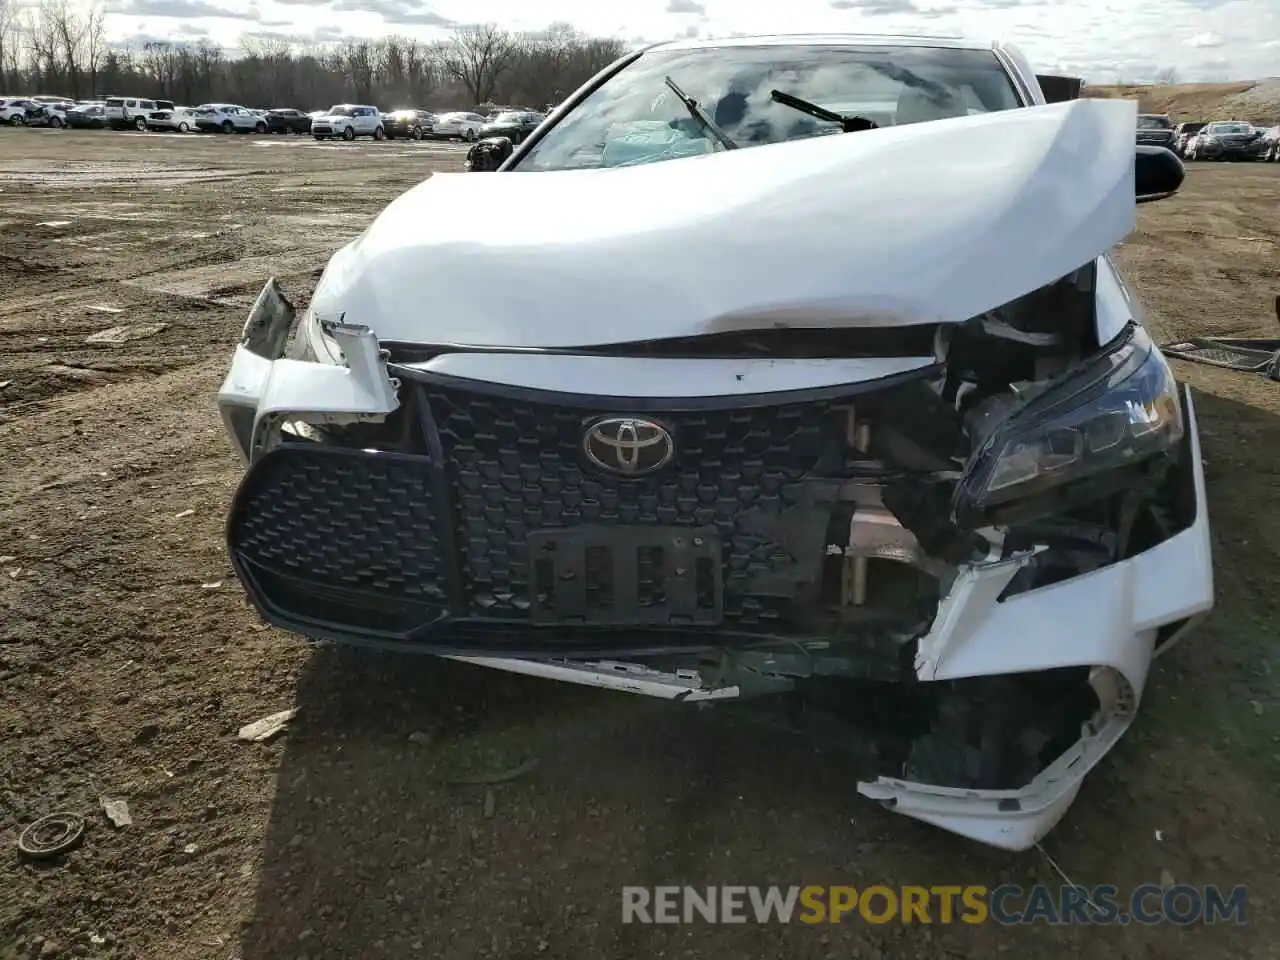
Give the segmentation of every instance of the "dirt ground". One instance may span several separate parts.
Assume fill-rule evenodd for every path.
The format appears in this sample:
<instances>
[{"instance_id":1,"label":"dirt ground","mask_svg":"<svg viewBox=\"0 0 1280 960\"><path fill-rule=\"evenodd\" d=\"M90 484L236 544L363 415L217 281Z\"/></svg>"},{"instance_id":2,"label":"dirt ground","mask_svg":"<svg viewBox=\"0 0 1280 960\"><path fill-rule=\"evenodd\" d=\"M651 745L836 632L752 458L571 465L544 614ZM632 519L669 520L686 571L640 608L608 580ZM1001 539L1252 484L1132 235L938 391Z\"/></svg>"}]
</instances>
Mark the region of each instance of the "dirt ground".
<instances>
[{"instance_id":1,"label":"dirt ground","mask_svg":"<svg viewBox=\"0 0 1280 960\"><path fill-rule=\"evenodd\" d=\"M223 519L240 470L212 402L249 303L270 273L302 301L331 250L363 228L384 202L430 172L459 168L459 147L420 144L318 145L306 139L0 131L0 959L40 956L175 958L501 957L506 958L804 956L823 957L1275 957L1280 764L1276 588L1280 517L1269 509L1280 486L1280 386L1259 376L1178 365L1195 390L1210 487L1219 606L1204 628L1159 662L1134 729L1094 774L1043 850L1014 856L990 851L859 801L838 761L662 704L421 659L316 651L257 620L224 558ZM623 884L1059 884L1046 853L1078 884L1248 884L1248 925L1084 928L927 926L622 926ZM1197 333L1278 336L1271 300L1280 292L1280 165L1193 165L1181 196L1142 209L1140 227L1119 252L1162 340ZM13 842L25 823L60 808L81 812L89 822L82 846L48 867L21 862ZM300 713L286 734L265 745L237 741L240 725L296 704ZM489 789L447 784L459 775L498 771L537 758L533 774ZM134 823L116 829L101 814L100 797L126 798ZM86 337L123 325L125 343L89 343Z\"/></svg>"}]
</instances>

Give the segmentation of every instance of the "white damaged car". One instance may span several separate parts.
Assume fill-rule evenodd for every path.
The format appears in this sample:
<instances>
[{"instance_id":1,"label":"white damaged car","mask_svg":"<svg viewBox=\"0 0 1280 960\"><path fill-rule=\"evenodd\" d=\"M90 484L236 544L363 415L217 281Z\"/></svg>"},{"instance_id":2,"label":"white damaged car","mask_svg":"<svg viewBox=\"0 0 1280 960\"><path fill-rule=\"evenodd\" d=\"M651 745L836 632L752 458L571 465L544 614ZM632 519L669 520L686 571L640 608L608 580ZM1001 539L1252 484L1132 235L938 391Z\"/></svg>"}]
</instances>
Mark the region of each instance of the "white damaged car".
<instances>
[{"instance_id":1,"label":"white damaged car","mask_svg":"<svg viewBox=\"0 0 1280 960\"><path fill-rule=\"evenodd\" d=\"M250 598L269 623L322 641L451 657L505 671L742 711L851 748L862 793L895 811L1002 848L1029 848L1060 819L1087 774L1132 723L1153 661L1213 606L1210 537L1194 407L1143 327L1141 310L1107 253L1135 227L1135 204L1177 191L1183 166L1167 149L1135 146L1133 102L1080 100L1047 104L1034 72L1014 48L932 39L803 36L664 43L631 54L593 78L515 150L498 142L498 177L438 173L392 202L359 237L335 253L301 314L268 282L251 312L217 403L247 468L227 520L230 559Z\"/></svg>"}]
</instances>

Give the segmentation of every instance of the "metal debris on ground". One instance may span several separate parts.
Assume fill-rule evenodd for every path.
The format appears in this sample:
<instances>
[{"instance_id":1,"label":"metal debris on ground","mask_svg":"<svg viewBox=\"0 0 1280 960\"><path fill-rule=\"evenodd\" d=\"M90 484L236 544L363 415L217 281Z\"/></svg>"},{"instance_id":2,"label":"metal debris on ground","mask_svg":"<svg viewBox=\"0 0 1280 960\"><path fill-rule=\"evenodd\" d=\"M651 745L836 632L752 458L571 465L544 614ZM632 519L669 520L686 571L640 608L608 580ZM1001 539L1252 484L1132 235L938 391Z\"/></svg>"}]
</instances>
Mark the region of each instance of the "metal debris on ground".
<instances>
[{"instance_id":1,"label":"metal debris on ground","mask_svg":"<svg viewBox=\"0 0 1280 960\"><path fill-rule=\"evenodd\" d=\"M210 590L217 589L222 586L222 581L213 581L215 582L205 583L201 584L201 588L206 590Z\"/></svg>"},{"instance_id":2,"label":"metal debris on ground","mask_svg":"<svg viewBox=\"0 0 1280 960\"><path fill-rule=\"evenodd\" d=\"M114 314L122 313L124 308L108 306L99 304L87 305L86 309L90 311Z\"/></svg>"},{"instance_id":3,"label":"metal debris on ground","mask_svg":"<svg viewBox=\"0 0 1280 960\"><path fill-rule=\"evenodd\" d=\"M241 727L238 733L238 738L243 741L250 742L264 742L278 735L297 714L297 709L293 708L270 715Z\"/></svg>"},{"instance_id":4,"label":"metal debris on ground","mask_svg":"<svg viewBox=\"0 0 1280 960\"><path fill-rule=\"evenodd\" d=\"M182 519L189 516L193 515L196 511L193 509L188 509L177 513L174 517L174 519Z\"/></svg>"},{"instance_id":5,"label":"metal debris on ground","mask_svg":"<svg viewBox=\"0 0 1280 960\"><path fill-rule=\"evenodd\" d=\"M1161 346L1161 351L1166 355L1189 361L1218 366L1243 372L1263 372L1273 381L1280 381L1280 338L1198 337ZM1280 294L1273 300L1276 319L1280 324Z\"/></svg>"},{"instance_id":6,"label":"metal debris on ground","mask_svg":"<svg viewBox=\"0 0 1280 960\"><path fill-rule=\"evenodd\" d=\"M119 827L129 826L133 823L127 802L123 799L114 799L103 797L100 800L104 813L114 826Z\"/></svg>"},{"instance_id":7,"label":"metal debris on ground","mask_svg":"<svg viewBox=\"0 0 1280 960\"><path fill-rule=\"evenodd\" d=\"M82 840L85 827L84 818L70 812L61 811L48 814L26 827L19 835L17 845L21 854L32 859L45 859L54 857L75 847Z\"/></svg>"}]
</instances>

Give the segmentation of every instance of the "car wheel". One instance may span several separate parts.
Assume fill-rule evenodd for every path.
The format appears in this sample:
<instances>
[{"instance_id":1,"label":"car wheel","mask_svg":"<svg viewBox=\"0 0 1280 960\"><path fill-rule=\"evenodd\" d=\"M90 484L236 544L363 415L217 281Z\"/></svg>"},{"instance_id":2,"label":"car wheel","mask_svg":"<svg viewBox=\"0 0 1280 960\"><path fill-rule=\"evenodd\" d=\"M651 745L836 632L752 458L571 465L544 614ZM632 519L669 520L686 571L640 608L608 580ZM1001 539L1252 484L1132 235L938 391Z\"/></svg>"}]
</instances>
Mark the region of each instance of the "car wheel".
<instances>
[{"instance_id":1,"label":"car wheel","mask_svg":"<svg viewBox=\"0 0 1280 960\"><path fill-rule=\"evenodd\" d=\"M345 141L353 141L355 138L355 133L352 127L349 126L344 129L342 136Z\"/></svg>"},{"instance_id":2,"label":"car wheel","mask_svg":"<svg viewBox=\"0 0 1280 960\"><path fill-rule=\"evenodd\" d=\"M383 141L386 137L385 131L383 127L379 126L375 130L373 134L373 139L377 141Z\"/></svg>"},{"instance_id":3,"label":"car wheel","mask_svg":"<svg viewBox=\"0 0 1280 960\"><path fill-rule=\"evenodd\" d=\"M16 115L10 118L10 125L15 127L24 125L25 121L23 117Z\"/></svg>"},{"instance_id":4,"label":"car wheel","mask_svg":"<svg viewBox=\"0 0 1280 960\"><path fill-rule=\"evenodd\" d=\"M185 134L185 133L189 132L189 126L185 121L178 124L178 131Z\"/></svg>"},{"instance_id":5,"label":"car wheel","mask_svg":"<svg viewBox=\"0 0 1280 960\"><path fill-rule=\"evenodd\" d=\"M254 127L255 133L260 134L264 134L267 132L267 128L266 124L262 122L258 122Z\"/></svg>"},{"instance_id":6,"label":"car wheel","mask_svg":"<svg viewBox=\"0 0 1280 960\"><path fill-rule=\"evenodd\" d=\"M63 125L62 120L56 116L50 118L49 124L51 128L56 129L60 129Z\"/></svg>"},{"instance_id":7,"label":"car wheel","mask_svg":"<svg viewBox=\"0 0 1280 960\"><path fill-rule=\"evenodd\" d=\"M468 129L465 133L464 138L465 142L474 142L476 138L476 134L474 129Z\"/></svg>"},{"instance_id":8,"label":"car wheel","mask_svg":"<svg viewBox=\"0 0 1280 960\"><path fill-rule=\"evenodd\" d=\"M222 134L230 134L234 132L234 124L229 120L224 120L220 127Z\"/></svg>"},{"instance_id":9,"label":"car wheel","mask_svg":"<svg viewBox=\"0 0 1280 960\"><path fill-rule=\"evenodd\" d=\"M422 140L423 136L423 132L421 127L415 127L411 134L412 139L418 141Z\"/></svg>"},{"instance_id":10,"label":"car wheel","mask_svg":"<svg viewBox=\"0 0 1280 960\"><path fill-rule=\"evenodd\" d=\"M139 117L134 122L134 128L140 132L147 132L147 122L145 117Z\"/></svg>"}]
</instances>

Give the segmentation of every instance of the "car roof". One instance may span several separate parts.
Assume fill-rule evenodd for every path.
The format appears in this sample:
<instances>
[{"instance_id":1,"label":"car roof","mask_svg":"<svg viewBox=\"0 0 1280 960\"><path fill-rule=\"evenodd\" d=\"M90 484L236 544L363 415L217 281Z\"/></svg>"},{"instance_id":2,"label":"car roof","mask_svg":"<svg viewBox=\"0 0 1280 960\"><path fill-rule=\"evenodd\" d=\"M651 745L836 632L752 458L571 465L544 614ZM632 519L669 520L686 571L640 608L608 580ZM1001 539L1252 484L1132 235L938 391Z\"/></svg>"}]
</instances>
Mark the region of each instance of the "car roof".
<instances>
[{"instance_id":1,"label":"car roof","mask_svg":"<svg viewBox=\"0 0 1280 960\"><path fill-rule=\"evenodd\" d=\"M774 34L712 39L700 38L659 42L645 49L683 50L776 45L843 46L936 47L960 49L991 50L996 44L958 36L909 35L901 34L836 34L804 33L800 34Z\"/></svg>"}]
</instances>

